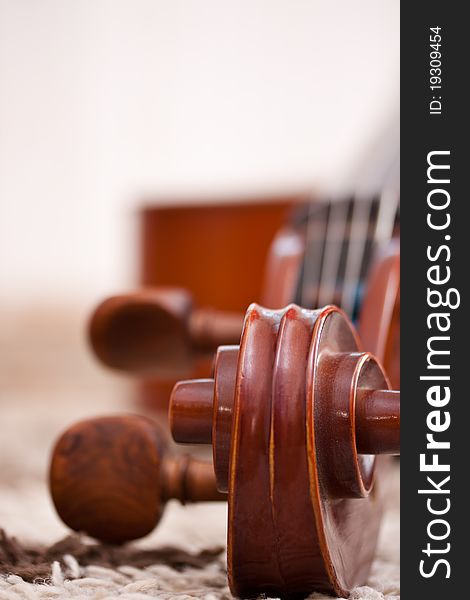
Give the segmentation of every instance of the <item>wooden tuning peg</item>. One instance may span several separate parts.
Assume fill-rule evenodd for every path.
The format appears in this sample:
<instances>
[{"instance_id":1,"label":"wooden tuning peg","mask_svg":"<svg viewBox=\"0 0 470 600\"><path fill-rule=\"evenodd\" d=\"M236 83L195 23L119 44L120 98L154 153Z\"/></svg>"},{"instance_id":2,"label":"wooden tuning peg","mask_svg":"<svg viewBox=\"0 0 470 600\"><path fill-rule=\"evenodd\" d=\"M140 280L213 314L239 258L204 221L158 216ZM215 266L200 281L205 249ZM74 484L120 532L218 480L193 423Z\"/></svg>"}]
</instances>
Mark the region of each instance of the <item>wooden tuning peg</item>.
<instances>
[{"instance_id":1,"label":"wooden tuning peg","mask_svg":"<svg viewBox=\"0 0 470 600\"><path fill-rule=\"evenodd\" d=\"M170 420L173 437L177 442L212 443L218 490L228 492L228 569L230 588L237 597L253 597L262 593L275 596L307 595L316 590L344 596L355 586L365 583L374 554L383 506L380 490L385 454L399 454L400 394L390 390L386 374L372 354L361 351L353 327L343 312L333 306L311 312L293 305L275 312L252 304L246 315L240 346L220 347L217 354L213 379L184 381L175 385L170 402Z\"/></svg>"},{"instance_id":2,"label":"wooden tuning peg","mask_svg":"<svg viewBox=\"0 0 470 600\"><path fill-rule=\"evenodd\" d=\"M53 451L50 469L50 490L54 504L61 519L73 530L83 532L107 543L121 543L144 536L154 529L160 519L167 499L175 498L183 503L226 499L217 491L212 465L185 455L169 455L163 435L154 422L141 416L126 415L95 418L79 422L68 429L57 442Z\"/></svg>"},{"instance_id":3,"label":"wooden tuning peg","mask_svg":"<svg viewBox=\"0 0 470 600\"><path fill-rule=\"evenodd\" d=\"M194 308L190 294L182 288L144 288L137 292L108 298L97 307L89 322L89 339L96 356L106 365L112 368L143 374L181 377L190 372L193 358L196 353L213 352L221 343L238 343L243 323L243 314L227 312L209 308Z\"/></svg>"}]
</instances>

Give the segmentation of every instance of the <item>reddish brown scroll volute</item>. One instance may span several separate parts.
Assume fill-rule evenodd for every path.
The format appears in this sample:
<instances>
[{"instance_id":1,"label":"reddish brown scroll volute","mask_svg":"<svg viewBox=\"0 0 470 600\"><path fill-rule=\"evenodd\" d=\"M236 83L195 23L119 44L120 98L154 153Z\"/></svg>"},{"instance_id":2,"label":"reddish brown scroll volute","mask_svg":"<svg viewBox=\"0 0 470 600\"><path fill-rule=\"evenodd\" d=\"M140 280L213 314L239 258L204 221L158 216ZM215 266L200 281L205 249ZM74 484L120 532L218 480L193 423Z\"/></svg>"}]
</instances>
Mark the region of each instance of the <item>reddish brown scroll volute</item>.
<instances>
[{"instance_id":1,"label":"reddish brown scroll volute","mask_svg":"<svg viewBox=\"0 0 470 600\"><path fill-rule=\"evenodd\" d=\"M215 467L219 489L228 490L229 502L228 542L228 562L230 586L234 595L249 596L264 593L276 595L306 595L316 590L345 594L353 587L366 581L374 553L381 514L380 485L382 459L375 454L399 452L399 394L388 390L388 382L381 367L371 354L360 352L352 326L342 312L332 307L312 312L292 305L281 311L272 311L253 305L248 311L236 362L233 349L219 349L213 386L212 430L208 425L210 384L193 382L181 382L173 391L170 407L171 424L176 441L192 442L195 428L199 442L213 443Z\"/></svg>"},{"instance_id":2,"label":"reddish brown scroll volute","mask_svg":"<svg viewBox=\"0 0 470 600\"><path fill-rule=\"evenodd\" d=\"M50 469L50 489L54 504L61 519L71 528L106 542L120 543L144 536L154 529L160 519L166 501L173 497L184 503L225 499L216 489L212 465L185 455L168 455L164 436L155 423L148 419L140 416L127 415L95 418L79 422L68 429L57 442L53 452Z\"/></svg>"}]
</instances>

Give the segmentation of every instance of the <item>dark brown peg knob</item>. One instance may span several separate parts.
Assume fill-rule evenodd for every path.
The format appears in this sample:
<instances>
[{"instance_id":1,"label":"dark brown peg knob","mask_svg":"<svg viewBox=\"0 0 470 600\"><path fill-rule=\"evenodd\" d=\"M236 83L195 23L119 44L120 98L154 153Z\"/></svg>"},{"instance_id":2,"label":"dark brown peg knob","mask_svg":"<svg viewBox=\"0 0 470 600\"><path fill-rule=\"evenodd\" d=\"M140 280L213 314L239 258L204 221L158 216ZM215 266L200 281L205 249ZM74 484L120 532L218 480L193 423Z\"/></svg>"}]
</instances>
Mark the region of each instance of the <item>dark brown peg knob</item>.
<instances>
[{"instance_id":1,"label":"dark brown peg knob","mask_svg":"<svg viewBox=\"0 0 470 600\"><path fill-rule=\"evenodd\" d=\"M97 307L91 318L89 326L89 338L96 356L106 365L113 368L136 373L165 376L182 376L189 372L195 354L212 352L222 343L238 343L242 328L244 315L207 308L194 308L190 294L182 288L145 288L137 292L108 298Z\"/></svg>"},{"instance_id":2,"label":"dark brown peg knob","mask_svg":"<svg viewBox=\"0 0 470 600\"><path fill-rule=\"evenodd\" d=\"M212 443L218 488L228 493L229 510L228 531L228 570L231 590L237 596L255 596L262 593L279 596L307 595L314 591L323 591L343 596L354 587L366 581L376 544L382 508L380 486L385 454L399 454L400 393L390 390L387 377L373 354L361 351L354 328L342 311L334 307L311 311L292 305L276 312L252 304L246 315L240 347L219 347L215 362L214 379L179 382L174 388L170 402L170 423L174 439L179 442Z\"/></svg>"},{"instance_id":3,"label":"dark brown peg knob","mask_svg":"<svg viewBox=\"0 0 470 600\"><path fill-rule=\"evenodd\" d=\"M152 531L160 519L167 499L175 498L183 503L225 499L216 489L212 464L197 460L189 456L168 454L163 435L154 422L141 416L126 415L96 418L83 421L71 426L58 440L53 451L50 469L50 488L53 501L60 517L73 530L80 531L105 542L120 543L141 537Z\"/></svg>"}]
</instances>

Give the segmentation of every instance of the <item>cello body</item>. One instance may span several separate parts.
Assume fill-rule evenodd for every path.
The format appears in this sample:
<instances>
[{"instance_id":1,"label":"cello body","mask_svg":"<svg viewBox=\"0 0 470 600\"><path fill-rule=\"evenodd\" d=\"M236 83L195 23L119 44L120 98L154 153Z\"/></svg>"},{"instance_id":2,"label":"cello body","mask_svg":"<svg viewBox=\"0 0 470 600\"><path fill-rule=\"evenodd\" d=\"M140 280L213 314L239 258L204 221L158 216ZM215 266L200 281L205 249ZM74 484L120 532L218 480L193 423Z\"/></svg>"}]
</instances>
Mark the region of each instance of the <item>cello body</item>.
<instances>
[{"instance_id":1,"label":"cello body","mask_svg":"<svg viewBox=\"0 0 470 600\"><path fill-rule=\"evenodd\" d=\"M143 287L169 286L185 289L190 293L196 305L243 313L253 300L264 300L263 293L265 266L273 238L286 221L293 207L306 201L304 194L293 194L285 196L234 200L227 203L202 202L197 204L182 200L167 206L149 205L140 211L139 270L139 284ZM138 382L137 398L140 405L166 414L170 393L176 381L175 377L144 377ZM190 377L204 377L210 374L213 353L205 353L196 358L191 368Z\"/></svg>"}]
</instances>

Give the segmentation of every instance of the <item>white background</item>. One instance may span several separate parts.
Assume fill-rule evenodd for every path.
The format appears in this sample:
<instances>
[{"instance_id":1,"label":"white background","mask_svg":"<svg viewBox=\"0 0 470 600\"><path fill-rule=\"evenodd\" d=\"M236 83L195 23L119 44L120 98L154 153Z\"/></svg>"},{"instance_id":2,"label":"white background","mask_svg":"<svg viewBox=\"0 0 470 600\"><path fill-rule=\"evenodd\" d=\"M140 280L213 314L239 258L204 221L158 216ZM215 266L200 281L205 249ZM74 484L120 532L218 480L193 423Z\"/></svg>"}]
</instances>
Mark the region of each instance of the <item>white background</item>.
<instances>
[{"instance_id":1,"label":"white background","mask_svg":"<svg viewBox=\"0 0 470 600\"><path fill-rule=\"evenodd\" d=\"M221 195L303 188L336 188L345 185L375 134L397 111L399 87L399 4L397 0L322 1L286 0L223 1L219 0L0 0L0 304L11 305L92 301L128 284L135 275L135 214L143 196Z\"/></svg>"}]
</instances>

